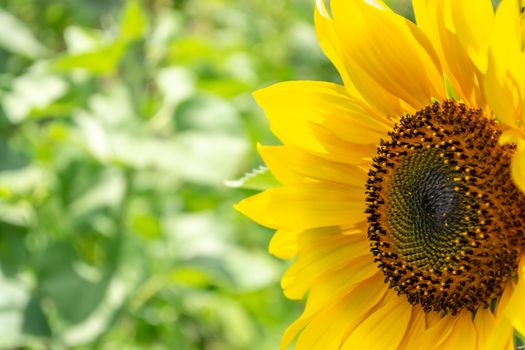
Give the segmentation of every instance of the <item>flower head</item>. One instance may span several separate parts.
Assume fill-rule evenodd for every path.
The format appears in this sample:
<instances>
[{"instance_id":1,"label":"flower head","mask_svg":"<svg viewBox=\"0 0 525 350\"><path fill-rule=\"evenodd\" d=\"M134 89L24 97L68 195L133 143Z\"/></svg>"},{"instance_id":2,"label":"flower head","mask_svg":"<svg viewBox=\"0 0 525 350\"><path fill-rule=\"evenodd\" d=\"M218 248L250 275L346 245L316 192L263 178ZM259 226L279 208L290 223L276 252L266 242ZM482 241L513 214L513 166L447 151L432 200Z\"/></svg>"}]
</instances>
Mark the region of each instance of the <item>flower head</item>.
<instances>
[{"instance_id":1,"label":"flower head","mask_svg":"<svg viewBox=\"0 0 525 350\"><path fill-rule=\"evenodd\" d=\"M281 258L297 257L281 281L287 297L298 300L307 295L305 312L288 329L282 339L283 350L296 338L296 349L473 349L501 350L513 348L513 329L525 335L525 58L519 0L503 0L495 12L489 0L413 0L417 25L394 13L380 0L331 0L329 8L319 0L314 15L320 45L341 74L343 85L310 81L281 83L254 93L266 113L272 129L284 145L259 147L262 158L282 185L239 202L238 209L261 224L277 229L269 250Z\"/></svg>"}]
</instances>

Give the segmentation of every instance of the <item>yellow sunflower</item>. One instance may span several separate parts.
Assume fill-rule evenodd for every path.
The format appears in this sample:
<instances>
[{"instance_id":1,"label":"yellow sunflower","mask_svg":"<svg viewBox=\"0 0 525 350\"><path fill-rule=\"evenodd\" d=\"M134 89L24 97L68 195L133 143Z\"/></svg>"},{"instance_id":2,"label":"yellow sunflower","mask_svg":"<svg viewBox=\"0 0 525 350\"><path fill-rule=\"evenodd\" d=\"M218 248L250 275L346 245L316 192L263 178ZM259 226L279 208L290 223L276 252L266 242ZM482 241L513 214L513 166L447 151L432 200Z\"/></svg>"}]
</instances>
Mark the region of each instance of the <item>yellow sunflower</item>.
<instances>
[{"instance_id":1,"label":"yellow sunflower","mask_svg":"<svg viewBox=\"0 0 525 350\"><path fill-rule=\"evenodd\" d=\"M307 81L281 83L254 93L256 99L265 111L272 130L284 145L258 148L267 166L282 185L241 201L236 208L257 222L277 230L269 249L276 256L296 259L281 281L285 295L293 300L307 297L304 313L285 331L280 348L285 349L295 340L295 349L396 349L505 350L514 348L513 331L525 334L525 162L525 37L521 23L522 9L518 0L502 0L495 13L490 0L413 0L417 25L391 11L381 0L332 0L328 6L319 0L314 15L320 45L342 76L343 84Z\"/></svg>"}]
</instances>

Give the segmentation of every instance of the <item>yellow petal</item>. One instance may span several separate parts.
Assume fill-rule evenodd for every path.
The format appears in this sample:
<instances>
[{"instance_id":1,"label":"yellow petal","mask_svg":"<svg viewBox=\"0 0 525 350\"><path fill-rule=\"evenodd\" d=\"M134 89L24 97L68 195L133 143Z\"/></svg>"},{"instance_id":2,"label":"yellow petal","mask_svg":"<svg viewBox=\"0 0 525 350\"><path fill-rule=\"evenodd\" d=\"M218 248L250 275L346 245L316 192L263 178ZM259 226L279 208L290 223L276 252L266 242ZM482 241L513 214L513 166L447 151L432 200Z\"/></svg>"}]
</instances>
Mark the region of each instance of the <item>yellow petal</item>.
<instances>
[{"instance_id":1,"label":"yellow petal","mask_svg":"<svg viewBox=\"0 0 525 350\"><path fill-rule=\"evenodd\" d=\"M296 349L319 349L317 350L339 349L346 333L349 328L354 329L377 303L384 297L386 289L384 284L379 278L373 278L363 281L358 285L342 299L335 300L331 306L324 309L314 316L310 316L306 319L312 320L299 336L297 342ZM285 341L283 340L281 348L284 349L295 335L288 333Z\"/></svg>"},{"instance_id":2,"label":"yellow petal","mask_svg":"<svg viewBox=\"0 0 525 350\"><path fill-rule=\"evenodd\" d=\"M354 94L360 95L350 79L346 66L343 60L343 56L337 35L334 28L328 11L325 4L325 0L316 0L314 20L317 37L320 46L325 54L335 66L339 73L343 81L346 88Z\"/></svg>"},{"instance_id":3,"label":"yellow petal","mask_svg":"<svg viewBox=\"0 0 525 350\"><path fill-rule=\"evenodd\" d=\"M475 316L474 323L478 339L478 343L477 350L492 350L488 348L489 343L489 339L494 329L496 321L495 318L490 309L484 309L482 310L478 310Z\"/></svg>"},{"instance_id":4,"label":"yellow petal","mask_svg":"<svg viewBox=\"0 0 525 350\"><path fill-rule=\"evenodd\" d=\"M472 314L469 310L464 310L454 317L455 319L455 323L448 337L439 347L439 349L447 349L476 350L477 343L476 342L476 332L472 318Z\"/></svg>"},{"instance_id":5,"label":"yellow petal","mask_svg":"<svg viewBox=\"0 0 525 350\"><path fill-rule=\"evenodd\" d=\"M454 28L461 45L465 50L478 68L484 73L487 65L487 57L486 52L489 44L494 18L494 13L493 6L490 0L468 0L454 1L450 1L452 18L454 24Z\"/></svg>"},{"instance_id":6,"label":"yellow petal","mask_svg":"<svg viewBox=\"0 0 525 350\"><path fill-rule=\"evenodd\" d=\"M431 312L425 315L427 320L427 329L423 332L419 338L414 341L416 342L414 345L416 349L440 349L440 345L446 340L448 336L451 332L454 324L454 316L449 315L442 318L438 312Z\"/></svg>"},{"instance_id":7,"label":"yellow petal","mask_svg":"<svg viewBox=\"0 0 525 350\"><path fill-rule=\"evenodd\" d=\"M340 186L333 184L320 184L312 183L310 184L292 185L271 189L248 198L238 203L235 208L258 223L271 228L295 230L326 226L351 225L364 220L364 192L361 187Z\"/></svg>"},{"instance_id":8,"label":"yellow petal","mask_svg":"<svg viewBox=\"0 0 525 350\"><path fill-rule=\"evenodd\" d=\"M521 191L525 193L525 145L522 147L518 147L518 151L514 155L512 159L511 168L511 175L514 182ZM525 143L525 141L521 142Z\"/></svg>"},{"instance_id":9,"label":"yellow petal","mask_svg":"<svg viewBox=\"0 0 525 350\"><path fill-rule=\"evenodd\" d=\"M322 152L326 149L311 131L311 124L322 124L338 137L343 137L351 143L360 144L377 144L379 139L391 126L385 119L372 109L354 96L351 96L345 88L337 84L322 82L295 81L276 84L267 88L255 92L254 96L258 103L265 111L273 132L284 144L297 146L314 151Z\"/></svg>"},{"instance_id":10,"label":"yellow petal","mask_svg":"<svg viewBox=\"0 0 525 350\"><path fill-rule=\"evenodd\" d=\"M290 259L297 254L298 249L297 238L297 234L301 231L277 230L271 240L269 246L269 253L283 259Z\"/></svg>"},{"instance_id":11,"label":"yellow petal","mask_svg":"<svg viewBox=\"0 0 525 350\"><path fill-rule=\"evenodd\" d=\"M338 237L343 237L356 234L361 235L367 227L365 223L360 223L355 226L343 229L336 227L330 227L319 229L305 230L280 230L276 231L269 245L269 252L274 255L283 259L289 259L296 255L300 247L307 250L309 246L317 247L317 245L326 243L327 242L338 241Z\"/></svg>"},{"instance_id":12,"label":"yellow petal","mask_svg":"<svg viewBox=\"0 0 525 350\"><path fill-rule=\"evenodd\" d=\"M513 327L507 318L503 316L495 317L489 308L484 310L478 310L474 320L474 325L476 329L477 337L477 350L507 350L509 345L513 343Z\"/></svg>"},{"instance_id":13,"label":"yellow petal","mask_svg":"<svg viewBox=\"0 0 525 350\"><path fill-rule=\"evenodd\" d=\"M483 108L485 104L478 78L478 71L460 39L458 30L469 30L470 28L465 26L456 28L452 18L458 12L465 12L468 7L473 5L473 0L461 1L456 1L414 0L413 2L416 18L418 25L427 35L431 40L441 60L446 76L453 88L455 96L448 97L458 98L470 106L479 108ZM492 5L489 0L479 0L480 7L476 7L476 11L484 12L487 2L492 12ZM465 24L471 25L477 25L478 21L472 21ZM458 25L465 25L463 22Z\"/></svg>"},{"instance_id":14,"label":"yellow petal","mask_svg":"<svg viewBox=\"0 0 525 350\"><path fill-rule=\"evenodd\" d=\"M376 154L377 148L377 144L358 145L354 145L340 138L321 124L311 124L310 127L315 138L321 143L328 153L324 155L320 152L315 154L320 157L331 160L345 163L353 165L359 165L368 167L371 162L371 158Z\"/></svg>"},{"instance_id":15,"label":"yellow petal","mask_svg":"<svg viewBox=\"0 0 525 350\"><path fill-rule=\"evenodd\" d=\"M347 71L355 85L364 97L379 109L392 115L400 115L408 109L417 110L431 102L431 98L445 98L445 91L439 61L428 39L419 28L409 21L391 11L379 9L360 0L332 0L331 4L333 19L331 23L338 37L341 52L348 67Z\"/></svg>"},{"instance_id":16,"label":"yellow petal","mask_svg":"<svg viewBox=\"0 0 525 350\"><path fill-rule=\"evenodd\" d=\"M520 14L520 8L517 0L502 0L498 7L494 18L491 38L490 43L490 48L494 53L498 59L504 60L510 58L521 50L521 37Z\"/></svg>"},{"instance_id":17,"label":"yellow petal","mask_svg":"<svg viewBox=\"0 0 525 350\"><path fill-rule=\"evenodd\" d=\"M525 266L525 256L521 257L518 273L518 281L508 303L505 307L504 312L505 316L508 318L516 330L522 334L525 334Z\"/></svg>"},{"instance_id":18,"label":"yellow petal","mask_svg":"<svg viewBox=\"0 0 525 350\"><path fill-rule=\"evenodd\" d=\"M369 260L368 243L367 239L357 239L353 242L341 242L345 245L337 248L331 247L324 247L316 251L309 254L301 252L298 257L297 261L288 269L282 279L281 284L285 295L291 299L301 299L308 290L316 283L323 283L334 273L339 270L354 271L356 266L363 267L362 271L355 271L354 275L348 278L348 281L358 281L362 278L367 278L373 273L377 272L377 267ZM368 266L372 264L373 268Z\"/></svg>"},{"instance_id":19,"label":"yellow petal","mask_svg":"<svg viewBox=\"0 0 525 350\"><path fill-rule=\"evenodd\" d=\"M494 51L490 50L488 58L488 65L487 72L484 77L484 90L488 103L499 121L515 129L522 122L523 116L523 103L525 90L523 87L521 79L523 68L523 54L519 53L512 54L508 53L509 59L499 59Z\"/></svg>"},{"instance_id":20,"label":"yellow petal","mask_svg":"<svg viewBox=\"0 0 525 350\"><path fill-rule=\"evenodd\" d=\"M330 274L330 278L323 279L323 283L314 284L310 289L304 313L305 316L309 316L318 312L332 305L335 301L339 300L350 293L356 288L360 288L365 282L369 283L373 282L373 288L369 287L370 296L374 295L374 288L382 289L383 296L388 288L384 281L384 276L375 265L371 258L366 265L366 259L362 258L358 263L347 267ZM355 274L361 275L361 278L347 278ZM367 271L364 273L358 272L362 269Z\"/></svg>"},{"instance_id":21,"label":"yellow petal","mask_svg":"<svg viewBox=\"0 0 525 350\"><path fill-rule=\"evenodd\" d=\"M499 142L500 144L504 144L513 143L517 145L517 150L512 159L511 168L511 175L514 182L521 191L525 193L525 131L518 129L515 128L504 131L500 137Z\"/></svg>"},{"instance_id":22,"label":"yellow petal","mask_svg":"<svg viewBox=\"0 0 525 350\"><path fill-rule=\"evenodd\" d=\"M417 339L422 335L425 330L425 313L419 305L415 305L412 309L412 312L410 322L408 326L408 330L405 335L399 347L399 350L419 350Z\"/></svg>"},{"instance_id":23,"label":"yellow petal","mask_svg":"<svg viewBox=\"0 0 525 350\"><path fill-rule=\"evenodd\" d=\"M384 299L386 302L382 307L375 310L359 324L355 330L349 335L342 347L341 350L369 349L396 350L401 342L407 330L411 317L411 313L412 305L410 305L404 296L399 296L391 291L386 294L391 296Z\"/></svg>"},{"instance_id":24,"label":"yellow petal","mask_svg":"<svg viewBox=\"0 0 525 350\"><path fill-rule=\"evenodd\" d=\"M327 160L314 155L297 147L289 146L259 146L258 149L265 163L269 168L274 176L283 184L294 184L312 181L325 181L334 182L342 184L354 185L358 183L362 184L366 182L367 174L363 168L343 163Z\"/></svg>"},{"instance_id":25,"label":"yellow petal","mask_svg":"<svg viewBox=\"0 0 525 350\"><path fill-rule=\"evenodd\" d=\"M502 0L496 12L489 49L487 70L483 84L486 97L497 118L504 123L515 128L519 122L523 120L523 105L525 98L525 88L523 79L525 66L525 59L521 49L521 38L520 15L517 0Z\"/></svg>"}]
</instances>

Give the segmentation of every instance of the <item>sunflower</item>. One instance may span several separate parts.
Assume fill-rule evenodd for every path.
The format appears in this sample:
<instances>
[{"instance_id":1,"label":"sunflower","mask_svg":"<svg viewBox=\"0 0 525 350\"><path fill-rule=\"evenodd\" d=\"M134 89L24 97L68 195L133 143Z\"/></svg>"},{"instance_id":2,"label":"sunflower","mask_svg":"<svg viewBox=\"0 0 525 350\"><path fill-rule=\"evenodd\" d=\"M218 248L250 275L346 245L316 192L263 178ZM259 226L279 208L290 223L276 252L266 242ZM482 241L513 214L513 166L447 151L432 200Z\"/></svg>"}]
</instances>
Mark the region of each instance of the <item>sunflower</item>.
<instances>
[{"instance_id":1,"label":"sunflower","mask_svg":"<svg viewBox=\"0 0 525 350\"><path fill-rule=\"evenodd\" d=\"M254 96L268 117L272 131L284 144L279 146L259 146L260 155L281 185L241 201L236 208L260 224L277 230L268 249L279 258L296 258L281 280L285 295L292 299L307 298L304 313L286 330L280 346L285 350L294 340L296 349L434 349L497 350L514 348L514 331L525 335L525 55L519 0L502 0L495 12L490 0L413 0L416 24L392 12L382 1L332 0L329 6L318 0L315 12L315 23L320 45L340 73L343 84L308 81L280 83L256 92Z\"/></svg>"}]
</instances>

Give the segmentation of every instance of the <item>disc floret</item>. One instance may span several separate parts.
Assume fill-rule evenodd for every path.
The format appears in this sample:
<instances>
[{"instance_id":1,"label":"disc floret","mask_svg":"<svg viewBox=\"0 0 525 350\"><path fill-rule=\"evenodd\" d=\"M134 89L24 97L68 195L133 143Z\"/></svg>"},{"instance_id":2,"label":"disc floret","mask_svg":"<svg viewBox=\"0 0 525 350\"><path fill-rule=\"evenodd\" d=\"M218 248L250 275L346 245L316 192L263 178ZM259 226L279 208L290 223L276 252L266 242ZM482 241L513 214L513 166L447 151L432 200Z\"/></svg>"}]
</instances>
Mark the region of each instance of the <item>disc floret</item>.
<instances>
[{"instance_id":1,"label":"disc floret","mask_svg":"<svg viewBox=\"0 0 525 350\"><path fill-rule=\"evenodd\" d=\"M515 276L521 249L525 241L523 229L525 222L525 197L514 185L510 176L510 162L515 149L514 145L499 145L498 141L501 131L495 121L487 118L480 109L470 109L454 100L441 103L436 102L413 115L405 116L389 135L389 139L381 142L371 168L366 188L369 229L368 236L371 243L371 251L391 288L406 296L411 304L422 304L425 311L438 311L455 314L464 308L474 311L481 307L487 307L500 296L506 283Z\"/></svg>"}]
</instances>

